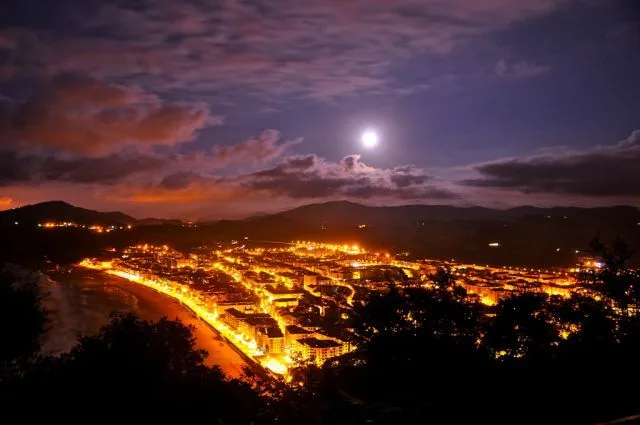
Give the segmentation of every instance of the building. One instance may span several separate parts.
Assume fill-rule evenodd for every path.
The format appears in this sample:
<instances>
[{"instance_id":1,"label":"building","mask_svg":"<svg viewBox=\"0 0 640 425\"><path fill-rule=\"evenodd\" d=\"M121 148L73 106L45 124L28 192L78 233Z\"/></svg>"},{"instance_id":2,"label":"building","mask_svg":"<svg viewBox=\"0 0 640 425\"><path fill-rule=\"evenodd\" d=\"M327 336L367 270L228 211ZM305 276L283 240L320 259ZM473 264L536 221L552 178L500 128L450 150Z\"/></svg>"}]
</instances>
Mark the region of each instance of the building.
<instances>
[{"instance_id":1,"label":"building","mask_svg":"<svg viewBox=\"0 0 640 425\"><path fill-rule=\"evenodd\" d=\"M307 338L313 336L314 332L306 329L302 327L295 325L288 325L285 329L285 348L291 352L295 351L296 347L296 341L303 338Z\"/></svg>"},{"instance_id":2,"label":"building","mask_svg":"<svg viewBox=\"0 0 640 425\"><path fill-rule=\"evenodd\" d=\"M265 289L268 299L272 302L279 299L286 299L295 298L300 299L304 294L303 290L297 289L280 288L272 286L267 286Z\"/></svg>"},{"instance_id":3,"label":"building","mask_svg":"<svg viewBox=\"0 0 640 425\"><path fill-rule=\"evenodd\" d=\"M274 307L296 307L299 303L299 299L297 298L281 298L277 299L274 299L272 303Z\"/></svg>"},{"instance_id":4,"label":"building","mask_svg":"<svg viewBox=\"0 0 640 425\"><path fill-rule=\"evenodd\" d=\"M221 301L216 303L216 310L219 316L223 316L228 309L234 309L243 312L247 312L253 310L255 305L254 301Z\"/></svg>"},{"instance_id":5,"label":"building","mask_svg":"<svg viewBox=\"0 0 640 425\"><path fill-rule=\"evenodd\" d=\"M238 328L239 332L253 340L258 340L258 335L259 329L263 328L267 328L271 327L279 329L277 322L270 315L262 313L254 314L247 315L241 320Z\"/></svg>"},{"instance_id":6,"label":"building","mask_svg":"<svg viewBox=\"0 0 640 425\"><path fill-rule=\"evenodd\" d=\"M262 350L264 352L270 354L283 354L285 351L285 337L281 330L277 327L263 327L258 329L258 337L256 341L258 345Z\"/></svg>"},{"instance_id":7,"label":"building","mask_svg":"<svg viewBox=\"0 0 640 425\"><path fill-rule=\"evenodd\" d=\"M317 283L317 275L304 275L303 280L303 285L305 289L309 287L310 286L315 286Z\"/></svg>"},{"instance_id":8,"label":"building","mask_svg":"<svg viewBox=\"0 0 640 425\"><path fill-rule=\"evenodd\" d=\"M234 308L227 308L221 316L222 322L229 326L231 329L238 330L241 324L244 320L246 318L247 314L238 310Z\"/></svg>"},{"instance_id":9,"label":"building","mask_svg":"<svg viewBox=\"0 0 640 425\"><path fill-rule=\"evenodd\" d=\"M314 362L318 365L322 365L327 359L343 354L343 344L333 340L325 339L321 339L314 337L307 337L305 338L301 338L295 341L293 351L299 353L303 360L309 360Z\"/></svg>"}]
</instances>

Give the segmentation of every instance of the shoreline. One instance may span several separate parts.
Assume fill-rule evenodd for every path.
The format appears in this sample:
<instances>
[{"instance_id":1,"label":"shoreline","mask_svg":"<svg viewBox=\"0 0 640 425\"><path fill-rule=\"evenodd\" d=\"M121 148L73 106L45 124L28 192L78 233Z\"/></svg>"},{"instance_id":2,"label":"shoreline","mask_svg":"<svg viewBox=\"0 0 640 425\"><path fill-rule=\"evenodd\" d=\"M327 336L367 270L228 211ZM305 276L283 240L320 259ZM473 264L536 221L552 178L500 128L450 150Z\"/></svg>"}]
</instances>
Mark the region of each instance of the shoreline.
<instances>
[{"instance_id":1,"label":"shoreline","mask_svg":"<svg viewBox=\"0 0 640 425\"><path fill-rule=\"evenodd\" d=\"M213 328L197 316L188 306L151 288L136 284L115 276L83 269L76 269L71 273L47 273L51 287L51 294L47 296L45 302L53 307L53 323L49 330L52 334L59 333L91 335L107 322L109 314L113 311L131 312L144 320L156 321L164 316L170 319L179 319L186 325L193 325L193 334L196 339L196 346L207 351L208 355L204 362L208 366L219 366L229 378L239 378L244 374L243 368L247 367L254 372L260 372L253 360L249 363L246 357ZM53 349L53 355L64 350ZM55 335L50 335L48 339L55 341ZM90 321L93 326L87 325L83 319ZM56 320L58 324L63 329L56 329ZM113 304L116 308L108 307Z\"/></svg>"},{"instance_id":2,"label":"shoreline","mask_svg":"<svg viewBox=\"0 0 640 425\"><path fill-rule=\"evenodd\" d=\"M125 279L112 275L107 275L111 278L121 281L125 285L133 285L151 291L164 298L179 305L184 309L189 311L194 318L216 335L216 340L222 341L226 344L245 360L246 364L246 367L250 368L254 373L260 374L264 373L258 362L254 359L248 356L239 349L225 336L214 327L203 319L188 305L165 294L153 288L147 286L131 283ZM96 272L106 277L106 274L102 272Z\"/></svg>"}]
</instances>

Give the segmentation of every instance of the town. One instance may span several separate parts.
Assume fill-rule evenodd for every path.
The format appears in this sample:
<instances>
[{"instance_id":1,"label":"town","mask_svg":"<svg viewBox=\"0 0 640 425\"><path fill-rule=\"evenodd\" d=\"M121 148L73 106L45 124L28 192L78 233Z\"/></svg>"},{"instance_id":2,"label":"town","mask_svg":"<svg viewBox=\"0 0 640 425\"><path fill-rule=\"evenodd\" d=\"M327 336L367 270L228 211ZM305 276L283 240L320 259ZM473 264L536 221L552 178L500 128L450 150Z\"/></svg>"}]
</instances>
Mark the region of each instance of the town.
<instances>
[{"instance_id":1,"label":"town","mask_svg":"<svg viewBox=\"0 0 640 425\"><path fill-rule=\"evenodd\" d=\"M569 269L501 268L436 260L406 261L389 252L371 251L354 244L332 244L308 241L280 242L252 242L245 238L183 252L164 246L145 244L132 246L119 252L111 248L104 258L83 260L81 266L102 271L154 289L180 301L218 332L249 360L283 379L287 379L290 368L311 363L321 365L329 359L353 351L356 347L348 319L351 308L375 292L386 292L391 284L402 287L433 285L428 278L439 268L449 268L455 273L456 283L466 289L469 299L475 299L490 308L501 299L517 292L532 291L567 297L574 291L589 292L579 282L579 274L600 265L585 258L581 264Z\"/></svg>"}]
</instances>

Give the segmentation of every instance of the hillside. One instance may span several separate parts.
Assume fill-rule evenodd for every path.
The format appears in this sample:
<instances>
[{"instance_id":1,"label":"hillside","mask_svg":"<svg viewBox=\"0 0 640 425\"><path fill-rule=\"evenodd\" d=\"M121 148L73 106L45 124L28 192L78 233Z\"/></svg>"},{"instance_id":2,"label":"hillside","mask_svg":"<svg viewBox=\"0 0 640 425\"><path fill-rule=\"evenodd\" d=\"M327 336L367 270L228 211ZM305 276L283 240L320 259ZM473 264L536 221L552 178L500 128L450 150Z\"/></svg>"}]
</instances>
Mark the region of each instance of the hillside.
<instances>
[{"instance_id":1,"label":"hillside","mask_svg":"<svg viewBox=\"0 0 640 425\"><path fill-rule=\"evenodd\" d=\"M632 220L640 218L640 210L634 207L620 206L597 208L587 208L565 207L541 208L530 206L524 206L503 210L480 207L460 207L444 205L411 205L382 207L368 206L346 201L337 201L325 203L306 205L274 215L280 216L307 224L315 224L322 223L326 225L353 226L364 224L370 226L395 224L409 226L432 220L445 221L470 220L509 220L540 217L560 218L567 217L589 217L599 220L623 219Z\"/></svg>"},{"instance_id":2,"label":"hillside","mask_svg":"<svg viewBox=\"0 0 640 425\"><path fill-rule=\"evenodd\" d=\"M595 208L558 207L554 208L521 207L505 210L476 207L464 208L449 206L414 205L390 207L369 207L349 202L331 202L304 206L270 216L254 218L243 227L246 233L253 238L268 232L270 237L277 237L278 233L271 224L279 221L287 224L279 227L283 239L313 239L342 242L354 241L373 247L408 253L411 257L455 258L463 261L492 264L536 265L543 266L573 264L576 256L584 253L593 237L600 234L604 241L620 236L636 247L640 247L640 210L634 207L622 206ZM499 247L488 247L492 242L499 242Z\"/></svg>"},{"instance_id":3,"label":"hillside","mask_svg":"<svg viewBox=\"0 0 640 425\"><path fill-rule=\"evenodd\" d=\"M137 219L120 212L101 212L77 207L62 201L49 201L4 211L0 211L0 223L5 224L10 224L16 222L27 224L50 222L61 222L68 221L80 224L128 224L135 223Z\"/></svg>"},{"instance_id":4,"label":"hillside","mask_svg":"<svg viewBox=\"0 0 640 425\"><path fill-rule=\"evenodd\" d=\"M585 252L591 239L599 234L605 242L620 236L636 247L640 247L640 211L633 207L579 208L539 208L530 206L501 210L478 207L463 208L450 206L413 205L389 207L371 207L349 202L334 202L308 205L275 214L252 217L244 220L223 220L210 223L201 223L196 227L183 226L181 222L150 219L138 220L119 212L104 213L76 207L63 202L53 201L0 212L0 223L4 228L3 233L11 243L5 244L8 254L22 252L24 256L32 255L34 246L41 246L48 257L59 252L62 245L77 245L80 254L89 247L114 246L123 247L133 243L166 243L181 249L209 244L218 240L237 240L286 242L303 239L343 243L356 243L397 253L404 253L413 258L437 258L496 265L565 266L573 264L577 256ZM100 236L70 233L30 231L31 225L46 221L72 221L82 224L106 224L135 223L133 230ZM500 247L489 247L493 242L498 242ZM22 226L13 226L16 220Z\"/></svg>"}]
</instances>

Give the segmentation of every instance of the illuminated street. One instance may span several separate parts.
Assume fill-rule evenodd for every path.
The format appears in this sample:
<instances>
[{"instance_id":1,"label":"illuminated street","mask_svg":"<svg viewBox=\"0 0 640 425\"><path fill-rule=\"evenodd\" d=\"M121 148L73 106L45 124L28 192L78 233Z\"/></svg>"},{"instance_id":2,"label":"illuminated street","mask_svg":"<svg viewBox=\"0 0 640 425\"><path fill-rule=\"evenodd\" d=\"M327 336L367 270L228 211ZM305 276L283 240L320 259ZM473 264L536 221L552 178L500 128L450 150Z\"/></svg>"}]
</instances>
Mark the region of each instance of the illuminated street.
<instances>
[{"instance_id":1,"label":"illuminated street","mask_svg":"<svg viewBox=\"0 0 640 425\"><path fill-rule=\"evenodd\" d=\"M80 264L87 268L101 271L153 289L180 302L227 340L248 359L277 376L288 378L288 369L308 360L320 365L330 358L352 351L355 347L347 319L354 304L377 292L385 292L391 282L398 286L431 286L429 276L439 267L448 267L455 273L457 284L465 288L469 297L489 306L497 304L500 299L521 291L537 291L566 297L576 290L587 291L576 285L577 269L554 270L502 268L446 262L433 260L407 261L383 251L370 251L355 244L330 244L307 241L298 241L274 247L266 243L251 244L232 241L213 248L202 247L191 252L179 252L167 246L141 245L133 246L107 260L85 260Z\"/></svg>"}]
</instances>

